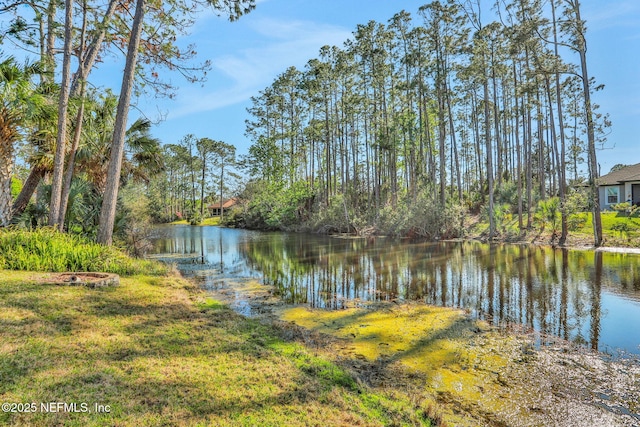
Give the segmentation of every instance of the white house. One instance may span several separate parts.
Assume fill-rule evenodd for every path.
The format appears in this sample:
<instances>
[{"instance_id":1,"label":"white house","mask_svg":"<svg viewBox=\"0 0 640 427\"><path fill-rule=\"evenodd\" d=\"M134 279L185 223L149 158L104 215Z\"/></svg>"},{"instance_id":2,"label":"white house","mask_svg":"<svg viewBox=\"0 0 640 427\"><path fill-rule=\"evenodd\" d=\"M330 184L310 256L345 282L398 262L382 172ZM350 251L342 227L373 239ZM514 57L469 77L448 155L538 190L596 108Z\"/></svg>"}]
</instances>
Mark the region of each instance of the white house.
<instances>
[{"instance_id":1,"label":"white house","mask_svg":"<svg viewBox=\"0 0 640 427\"><path fill-rule=\"evenodd\" d=\"M640 163L633 165L624 167L608 174L601 176L598 180L600 206L602 210L611 209L612 205L624 202L630 202L635 205L640 205Z\"/></svg>"}]
</instances>

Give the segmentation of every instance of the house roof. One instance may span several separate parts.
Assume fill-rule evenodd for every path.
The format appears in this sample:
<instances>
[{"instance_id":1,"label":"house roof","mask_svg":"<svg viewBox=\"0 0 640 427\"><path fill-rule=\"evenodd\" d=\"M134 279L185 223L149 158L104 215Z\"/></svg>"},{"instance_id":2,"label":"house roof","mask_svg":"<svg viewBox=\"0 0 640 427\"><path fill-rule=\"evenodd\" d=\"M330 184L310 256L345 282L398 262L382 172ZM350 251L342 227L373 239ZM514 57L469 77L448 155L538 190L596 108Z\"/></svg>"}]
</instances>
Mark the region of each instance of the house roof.
<instances>
[{"instance_id":1,"label":"house roof","mask_svg":"<svg viewBox=\"0 0 640 427\"><path fill-rule=\"evenodd\" d=\"M224 202L223 206L221 207L225 209L233 206L237 203L237 199L235 198L231 198ZM220 203L218 202L219 203L212 204L207 207L210 209L220 209Z\"/></svg>"},{"instance_id":2,"label":"house roof","mask_svg":"<svg viewBox=\"0 0 640 427\"><path fill-rule=\"evenodd\" d=\"M625 182L634 181L640 181L640 163L628 166L602 176L598 180L598 185L612 185L621 184Z\"/></svg>"}]
</instances>

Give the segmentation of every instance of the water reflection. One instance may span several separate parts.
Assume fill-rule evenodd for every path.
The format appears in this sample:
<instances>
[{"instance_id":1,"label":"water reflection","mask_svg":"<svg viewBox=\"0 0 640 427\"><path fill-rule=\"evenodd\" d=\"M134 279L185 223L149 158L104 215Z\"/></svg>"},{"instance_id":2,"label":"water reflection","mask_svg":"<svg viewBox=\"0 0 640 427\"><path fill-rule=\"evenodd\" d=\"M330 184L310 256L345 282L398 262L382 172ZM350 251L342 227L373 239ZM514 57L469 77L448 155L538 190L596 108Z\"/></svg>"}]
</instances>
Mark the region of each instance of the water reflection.
<instances>
[{"instance_id":1,"label":"water reflection","mask_svg":"<svg viewBox=\"0 0 640 427\"><path fill-rule=\"evenodd\" d=\"M640 354L640 328L629 327L640 324L640 256L612 253L600 253L511 245L487 245L471 242L414 243L381 238L367 239L342 239L319 236L276 233L261 233L205 227L173 227L171 236L158 239L156 249L158 253L187 254L192 258L190 271L200 271L209 287L214 286L226 277L261 277L264 283L273 286L280 298L289 303L306 303L313 307L339 309L356 302L417 300L436 305L465 308L473 315L503 327L515 324L597 349L613 351L619 349Z\"/></svg>"}]
</instances>

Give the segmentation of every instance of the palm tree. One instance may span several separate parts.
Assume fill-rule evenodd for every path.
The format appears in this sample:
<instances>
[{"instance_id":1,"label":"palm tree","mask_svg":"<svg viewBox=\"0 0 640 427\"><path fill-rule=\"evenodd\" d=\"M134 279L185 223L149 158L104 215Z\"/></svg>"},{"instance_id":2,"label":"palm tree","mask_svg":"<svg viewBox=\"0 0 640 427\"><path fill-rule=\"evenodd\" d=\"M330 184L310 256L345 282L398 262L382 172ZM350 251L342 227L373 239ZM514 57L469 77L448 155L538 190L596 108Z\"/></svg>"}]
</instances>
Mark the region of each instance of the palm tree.
<instances>
[{"instance_id":1,"label":"palm tree","mask_svg":"<svg viewBox=\"0 0 640 427\"><path fill-rule=\"evenodd\" d=\"M152 124L147 118L139 118L130 126L126 133L125 144L125 156L121 178L124 185L130 179L147 183L149 182L151 176L156 174L164 170L164 160L161 147L161 141L151 136L150 131Z\"/></svg>"},{"instance_id":2,"label":"palm tree","mask_svg":"<svg viewBox=\"0 0 640 427\"><path fill-rule=\"evenodd\" d=\"M93 184L99 194L103 195L107 182L107 165L111 150L111 139L115 118L116 107L118 99L111 93L106 93L88 105L89 110L85 116L83 135L84 143L79 147L76 157L78 172L84 175L85 179ZM149 181L149 176L163 170L164 166L159 139L152 137L150 133L152 124L148 119L140 118L133 123L127 130L125 136L125 154L119 183L123 184L132 179L145 182Z\"/></svg>"},{"instance_id":3,"label":"palm tree","mask_svg":"<svg viewBox=\"0 0 640 427\"><path fill-rule=\"evenodd\" d=\"M38 93L36 85L32 82L32 76L42 74L42 69L38 63L19 66L14 58L10 57L0 62L0 193L0 226L3 227L8 225L12 217L11 194L11 182L14 159L14 144L19 140L22 130L28 126L29 119L36 116L44 104L44 97Z\"/></svg>"},{"instance_id":4,"label":"palm tree","mask_svg":"<svg viewBox=\"0 0 640 427\"><path fill-rule=\"evenodd\" d=\"M12 215L14 219L22 215L44 176L53 171L53 154L55 150L57 113L52 102L49 108L42 109L37 117L33 118L33 131L29 132L27 139L28 146L30 150L27 154L27 163L31 166L31 170L12 206ZM50 85L50 91L42 94L51 95L52 100L57 89L54 85Z\"/></svg>"}]
</instances>

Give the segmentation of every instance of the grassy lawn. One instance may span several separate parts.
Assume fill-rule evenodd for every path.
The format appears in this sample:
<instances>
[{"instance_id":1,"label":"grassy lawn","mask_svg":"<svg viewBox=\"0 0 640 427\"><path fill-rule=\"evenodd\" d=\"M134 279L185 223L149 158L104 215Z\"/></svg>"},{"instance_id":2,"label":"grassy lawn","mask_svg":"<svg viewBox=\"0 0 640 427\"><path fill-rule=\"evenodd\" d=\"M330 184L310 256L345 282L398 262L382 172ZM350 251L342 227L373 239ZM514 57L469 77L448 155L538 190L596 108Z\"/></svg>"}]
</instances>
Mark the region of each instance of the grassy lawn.
<instances>
[{"instance_id":1,"label":"grassy lawn","mask_svg":"<svg viewBox=\"0 0 640 427\"><path fill-rule=\"evenodd\" d=\"M603 237L607 246L640 246L640 217L634 216L630 217L618 212L603 212L601 216L603 229ZM574 232L590 236L593 236L593 227L592 216L587 213L577 214L584 219L584 225Z\"/></svg>"},{"instance_id":2,"label":"grassy lawn","mask_svg":"<svg viewBox=\"0 0 640 427\"><path fill-rule=\"evenodd\" d=\"M348 372L298 343L282 328L241 317L215 301L206 299L198 289L181 278L172 276L122 276L120 286L100 289L42 284L38 282L39 273L0 270L0 402L36 404L36 413L0 412L0 425L29 426L65 425L70 426L302 425L429 425L425 408L405 395L370 389L356 382ZM67 410L45 413L39 405L50 402L75 403L78 412ZM103 412L96 412L96 404L102 405Z\"/></svg>"},{"instance_id":3,"label":"grassy lawn","mask_svg":"<svg viewBox=\"0 0 640 427\"><path fill-rule=\"evenodd\" d=\"M203 219L198 225L203 226L215 226L219 225L220 221L220 217L218 216L214 216L216 217L211 217ZM186 220L178 220L180 221L176 221L169 223L172 225L189 225L189 222Z\"/></svg>"},{"instance_id":4,"label":"grassy lawn","mask_svg":"<svg viewBox=\"0 0 640 427\"><path fill-rule=\"evenodd\" d=\"M637 215L629 217L619 212L603 212L601 216L602 220L604 246L617 247L640 247L640 219ZM507 241L535 241L543 243L551 243L552 225L547 223L542 230L538 221L534 221L532 229L523 234L519 228L517 215L507 214L497 228L501 238ZM568 245L578 246L593 245L593 225L591 213L578 213L570 216L570 227ZM488 235L489 225L486 221L472 221L469 228L469 235L474 236L484 236ZM560 217L559 214L556 223L556 235L560 235ZM575 222L575 226L571 228L571 221ZM526 226L526 215L523 222Z\"/></svg>"}]
</instances>

